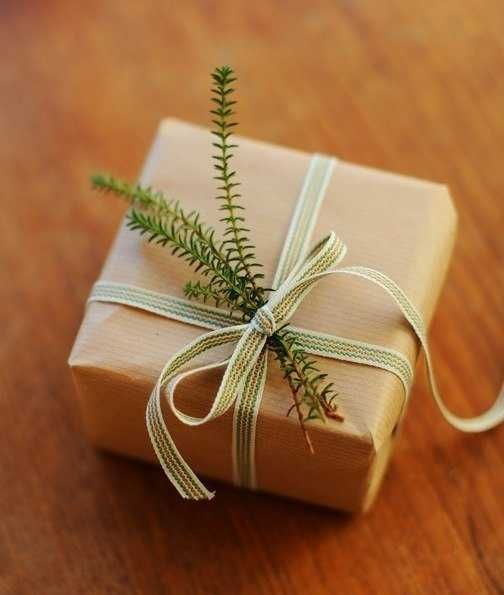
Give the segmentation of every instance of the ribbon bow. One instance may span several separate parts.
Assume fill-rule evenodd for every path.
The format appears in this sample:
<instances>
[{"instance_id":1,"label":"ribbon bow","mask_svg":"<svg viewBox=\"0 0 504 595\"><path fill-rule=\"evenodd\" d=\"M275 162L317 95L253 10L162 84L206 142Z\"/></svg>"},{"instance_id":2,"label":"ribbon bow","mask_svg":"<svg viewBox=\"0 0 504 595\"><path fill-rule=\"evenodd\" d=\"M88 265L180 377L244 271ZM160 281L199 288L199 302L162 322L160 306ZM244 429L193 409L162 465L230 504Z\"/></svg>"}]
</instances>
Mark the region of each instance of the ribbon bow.
<instances>
[{"instance_id":1,"label":"ribbon bow","mask_svg":"<svg viewBox=\"0 0 504 595\"><path fill-rule=\"evenodd\" d=\"M266 304L259 308L250 322L212 331L198 338L176 353L166 364L153 390L147 410L147 425L151 439L165 472L183 497L195 499L209 498L213 496L193 473L176 448L163 421L160 402L162 389L166 389L170 406L176 417L185 424L193 426L200 425L224 414L239 398L242 407L258 389L262 392L267 369L267 339L274 334L276 329L288 322L300 304L316 283L329 273L329 269L339 263L345 255L346 246L332 233L321 242L301 265L293 269L286 279L272 295ZM209 412L202 419L190 416L177 409L174 399L177 384L183 379L195 373L226 366L225 372ZM237 342L230 359L199 367L188 368L193 360L207 350L232 342ZM239 466L235 460L235 473Z\"/></svg>"}]
</instances>

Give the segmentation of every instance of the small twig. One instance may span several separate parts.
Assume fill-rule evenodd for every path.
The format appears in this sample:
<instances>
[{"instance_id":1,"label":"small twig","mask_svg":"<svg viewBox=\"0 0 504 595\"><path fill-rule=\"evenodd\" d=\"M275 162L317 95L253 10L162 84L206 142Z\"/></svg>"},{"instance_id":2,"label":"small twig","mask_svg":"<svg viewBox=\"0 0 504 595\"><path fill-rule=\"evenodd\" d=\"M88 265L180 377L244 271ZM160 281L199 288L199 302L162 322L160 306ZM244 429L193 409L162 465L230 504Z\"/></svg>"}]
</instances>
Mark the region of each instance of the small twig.
<instances>
[{"instance_id":1,"label":"small twig","mask_svg":"<svg viewBox=\"0 0 504 595\"><path fill-rule=\"evenodd\" d=\"M336 407L334 407L328 404L325 400L321 400L321 403L325 413L327 417L339 421L344 421L344 416L336 411Z\"/></svg>"},{"instance_id":2,"label":"small twig","mask_svg":"<svg viewBox=\"0 0 504 595\"><path fill-rule=\"evenodd\" d=\"M302 384L295 385L292 374L287 374L284 370L284 374L288 382L294 402L286 415L289 415L293 407L295 408L300 426L306 443L309 449L311 454L315 453L305 422L303 414L301 410L301 404L298 397L298 392L302 386L304 391L307 387ZM287 344L282 338L280 334L276 333L272 339L276 342L277 346L280 346L285 356L289 359L290 364L294 369L299 379L303 378L303 372L299 367ZM285 369L282 363L282 359L277 349L272 349L277 356L281 369Z\"/></svg>"},{"instance_id":3,"label":"small twig","mask_svg":"<svg viewBox=\"0 0 504 595\"><path fill-rule=\"evenodd\" d=\"M316 453L315 452L308 431L306 427L298 398L298 390L294 386L289 375L287 378L294 402L293 406L292 406L287 415L289 414L293 407L296 409L298 420L306 443L312 455Z\"/></svg>"}]
</instances>

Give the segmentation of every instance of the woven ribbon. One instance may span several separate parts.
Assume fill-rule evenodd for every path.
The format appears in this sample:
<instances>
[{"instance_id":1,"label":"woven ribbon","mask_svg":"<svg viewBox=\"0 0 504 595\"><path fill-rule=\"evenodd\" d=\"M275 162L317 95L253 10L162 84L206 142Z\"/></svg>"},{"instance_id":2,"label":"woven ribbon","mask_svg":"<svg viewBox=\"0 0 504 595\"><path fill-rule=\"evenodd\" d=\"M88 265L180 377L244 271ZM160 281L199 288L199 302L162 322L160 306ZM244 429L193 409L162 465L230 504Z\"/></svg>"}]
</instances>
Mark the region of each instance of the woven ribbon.
<instances>
[{"instance_id":1,"label":"woven ribbon","mask_svg":"<svg viewBox=\"0 0 504 595\"><path fill-rule=\"evenodd\" d=\"M166 392L171 410L182 423L192 426L201 425L222 415L234 405L232 451L235 484L256 488L255 459L255 430L259 408L267 375L267 339L280 327L287 323L303 300L316 284L329 275L340 274L358 276L379 286L389 294L399 308L420 341L425 357L430 390L442 414L451 425L464 432L482 432L504 421L504 387L491 408L479 416L471 418L461 418L453 414L445 405L437 388L432 366L425 325L419 312L397 284L381 272L365 267L338 267L346 252L346 246L332 233L308 253L310 238L335 163L334 159L316 155L311 160L291 223L274 280L274 287L267 304L260 308L249 323L240 323L223 310L137 287L113 282L97 281L88 301L114 302L211 330L197 338L171 357L160 374L147 405L146 423L154 449L166 474L183 497L193 499L210 499L214 494L206 489L180 454L166 426L161 409L162 392ZM398 351L380 346L294 327L290 327L303 349L311 354L385 369L399 377L407 396L413 379L413 371L407 358ZM174 399L177 385L187 376L218 368L225 372L208 414L200 418L188 415L177 408ZM197 366L194 361L205 352L227 344L234 344L232 355L223 361Z\"/></svg>"}]
</instances>

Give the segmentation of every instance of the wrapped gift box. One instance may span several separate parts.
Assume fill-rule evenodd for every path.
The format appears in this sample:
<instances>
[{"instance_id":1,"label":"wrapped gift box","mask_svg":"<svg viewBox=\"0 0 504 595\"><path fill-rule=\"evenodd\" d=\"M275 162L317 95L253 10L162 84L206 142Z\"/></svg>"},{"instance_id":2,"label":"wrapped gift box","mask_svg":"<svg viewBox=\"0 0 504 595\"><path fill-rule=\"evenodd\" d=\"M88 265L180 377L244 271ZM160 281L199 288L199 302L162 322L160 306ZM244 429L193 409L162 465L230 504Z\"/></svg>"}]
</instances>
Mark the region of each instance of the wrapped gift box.
<instances>
[{"instance_id":1,"label":"wrapped gift box","mask_svg":"<svg viewBox=\"0 0 504 595\"><path fill-rule=\"evenodd\" d=\"M307 449L295 416L286 417L292 398L275 362L271 362L258 420L255 451L258 487L262 490L348 511L366 510L377 493L407 400L399 379L388 371L323 358L320 365L334 381L344 421L308 422L315 455ZM456 214L446 186L337 161L313 232L314 243L333 229L349 247L344 265L362 265L378 269L397 281L429 323L449 264L456 228ZM107 450L148 461L156 460L145 426L145 408L152 387L168 358L205 330L122 305L90 302L69 360L77 389L86 431L93 445ZM310 159L307 153L238 137L234 168L238 171L249 226L266 274L265 286L271 282ZM338 275L318 284L291 319L295 326L378 344L403 352L414 366L418 353L418 343L396 306L381 289L362 280ZM219 228L211 155L211 137L207 130L169 118L162 122L142 173L141 182L163 190L168 197L178 198L187 209L198 209L205 221ZM134 285L182 298L183 283L194 276L185 263L160 246L151 245L123 225L110 251L100 279ZM222 481L233 480L231 448L232 411L206 425L191 428L180 423L166 407L166 421L175 442L190 465L202 475ZM221 378L214 372L184 382L177 399L180 409L199 416L207 410Z\"/></svg>"}]
</instances>

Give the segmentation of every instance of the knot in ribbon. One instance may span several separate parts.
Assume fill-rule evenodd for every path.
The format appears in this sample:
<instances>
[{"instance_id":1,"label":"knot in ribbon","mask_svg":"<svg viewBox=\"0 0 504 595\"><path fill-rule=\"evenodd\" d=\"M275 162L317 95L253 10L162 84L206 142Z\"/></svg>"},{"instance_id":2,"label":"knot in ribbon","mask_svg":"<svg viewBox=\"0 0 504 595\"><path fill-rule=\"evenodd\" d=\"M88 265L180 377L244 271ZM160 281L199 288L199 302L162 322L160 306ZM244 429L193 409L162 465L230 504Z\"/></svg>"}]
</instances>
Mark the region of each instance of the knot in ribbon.
<instances>
[{"instance_id":1,"label":"knot in ribbon","mask_svg":"<svg viewBox=\"0 0 504 595\"><path fill-rule=\"evenodd\" d=\"M276 322L274 317L267 303L265 305L258 309L251 322L254 329L260 332L268 337L272 336L276 330Z\"/></svg>"},{"instance_id":2,"label":"knot in ribbon","mask_svg":"<svg viewBox=\"0 0 504 595\"><path fill-rule=\"evenodd\" d=\"M161 391L165 388L172 411L181 422L192 426L201 425L226 413L238 398L245 403L251 394L263 393L266 371L266 342L279 326L288 322L301 303L317 282L330 273L329 269L339 263L345 255L346 248L342 241L332 232L314 248L304 261L294 268L277 290L273 291L267 303L258 309L250 322L211 331L199 337L175 354L167 363L161 374L155 387L147 409L147 424L153 444L165 471L179 491L184 497L196 499L209 498L214 494L207 491L182 458L172 441L168 441L160 406ZM198 373L218 368L226 368L222 380L209 412L203 417L197 418L180 411L175 404L174 397L177 384L184 379ZM190 366L198 356L212 349L230 343L236 343L232 356L225 360L198 366Z\"/></svg>"}]
</instances>

